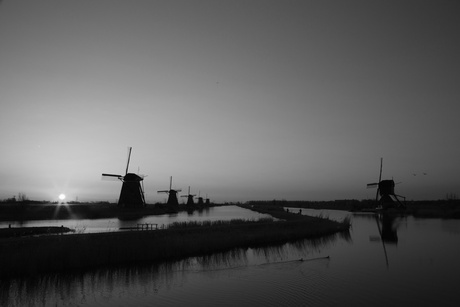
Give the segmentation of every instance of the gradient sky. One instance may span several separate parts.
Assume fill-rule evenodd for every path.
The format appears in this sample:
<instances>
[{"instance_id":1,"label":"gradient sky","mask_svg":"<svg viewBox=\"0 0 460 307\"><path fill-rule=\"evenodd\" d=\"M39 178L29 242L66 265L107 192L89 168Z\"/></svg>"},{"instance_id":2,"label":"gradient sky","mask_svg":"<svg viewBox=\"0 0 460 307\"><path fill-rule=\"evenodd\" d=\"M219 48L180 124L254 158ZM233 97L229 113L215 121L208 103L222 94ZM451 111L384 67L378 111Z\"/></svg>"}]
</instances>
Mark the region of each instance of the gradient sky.
<instances>
[{"instance_id":1,"label":"gradient sky","mask_svg":"<svg viewBox=\"0 0 460 307\"><path fill-rule=\"evenodd\" d=\"M210 195L212 201L365 199L375 197L375 190L366 189L366 184L378 180L380 158L383 157L383 178L398 181L396 192L410 199L444 199L449 192L460 196L460 1L254 1L183 1L3 0L0 5L0 200L23 192L32 200L56 200L60 192L80 201L117 200L122 183L101 180L101 172L124 174L128 145L133 147L129 171L148 175L144 182L147 202L165 201L166 195L156 193L169 187L169 176L174 176L174 187Z\"/></svg>"}]
</instances>

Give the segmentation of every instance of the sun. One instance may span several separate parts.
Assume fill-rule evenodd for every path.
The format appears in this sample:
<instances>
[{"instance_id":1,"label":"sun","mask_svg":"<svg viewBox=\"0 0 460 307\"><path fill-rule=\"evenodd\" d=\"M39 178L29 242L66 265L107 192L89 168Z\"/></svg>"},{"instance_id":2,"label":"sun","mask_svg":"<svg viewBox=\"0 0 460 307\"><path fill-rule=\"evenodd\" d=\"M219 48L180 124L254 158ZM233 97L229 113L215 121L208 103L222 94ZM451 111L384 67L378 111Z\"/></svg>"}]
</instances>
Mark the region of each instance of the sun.
<instances>
[{"instance_id":1,"label":"sun","mask_svg":"<svg viewBox=\"0 0 460 307\"><path fill-rule=\"evenodd\" d=\"M61 201L63 201L66 197L66 195L65 194L61 194L58 196Z\"/></svg>"}]
</instances>

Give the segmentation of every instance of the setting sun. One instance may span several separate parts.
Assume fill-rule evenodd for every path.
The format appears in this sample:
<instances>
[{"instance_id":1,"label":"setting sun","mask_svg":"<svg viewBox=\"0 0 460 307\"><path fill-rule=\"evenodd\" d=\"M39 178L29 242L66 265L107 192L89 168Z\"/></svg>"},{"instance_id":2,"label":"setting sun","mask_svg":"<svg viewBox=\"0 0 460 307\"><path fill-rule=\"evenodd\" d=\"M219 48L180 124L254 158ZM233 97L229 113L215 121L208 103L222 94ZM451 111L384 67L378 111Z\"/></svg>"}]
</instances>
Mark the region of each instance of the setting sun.
<instances>
[{"instance_id":1,"label":"setting sun","mask_svg":"<svg viewBox=\"0 0 460 307\"><path fill-rule=\"evenodd\" d=\"M61 201L65 199L66 198L65 194L61 194L58 196Z\"/></svg>"}]
</instances>

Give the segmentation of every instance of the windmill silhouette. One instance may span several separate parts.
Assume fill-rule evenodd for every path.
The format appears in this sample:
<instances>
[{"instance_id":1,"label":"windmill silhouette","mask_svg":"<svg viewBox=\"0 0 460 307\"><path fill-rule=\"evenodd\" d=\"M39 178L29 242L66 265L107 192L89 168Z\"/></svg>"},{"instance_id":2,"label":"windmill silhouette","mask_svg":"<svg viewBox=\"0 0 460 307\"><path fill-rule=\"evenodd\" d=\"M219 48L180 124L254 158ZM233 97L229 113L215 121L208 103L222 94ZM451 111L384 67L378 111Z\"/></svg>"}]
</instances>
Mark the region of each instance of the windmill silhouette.
<instances>
[{"instance_id":1,"label":"windmill silhouette","mask_svg":"<svg viewBox=\"0 0 460 307\"><path fill-rule=\"evenodd\" d=\"M208 194L206 194L205 203L206 205L210 205L210 199L208 198Z\"/></svg>"},{"instance_id":2,"label":"windmill silhouette","mask_svg":"<svg viewBox=\"0 0 460 307\"><path fill-rule=\"evenodd\" d=\"M194 199L193 201L194 196L197 196L193 194L190 194L190 185L188 188L188 195L183 195L180 197L187 197L187 201L186 205L191 206L195 205L194 204Z\"/></svg>"},{"instance_id":3,"label":"windmill silhouette","mask_svg":"<svg viewBox=\"0 0 460 307\"><path fill-rule=\"evenodd\" d=\"M161 190L157 192L160 193L165 193L169 194L167 202L168 205L173 206L178 206L178 204L177 193L181 191L181 189L172 189L172 175L170 178L170 185L169 190Z\"/></svg>"},{"instance_id":4,"label":"windmill silhouette","mask_svg":"<svg viewBox=\"0 0 460 307\"><path fill-rule=\"evenodd\" d=\"M197 205L203 205L204 203L203 197L200 196L200 190L197 198L198 202L197 200Z\"/></svg>"},{"instance_id":5,"label":"windmill silhouette","mask_svg":"<svg viewBox=\"0 0 460 307\"><path fill-rule=\"evenodd\" d=\"M103 179L116 178L123 182L118 203L119 207L134 208L145 207L145 202L143 184L143 180L145 176L132 173L128 173L130 159L132 147L128 147L128 159L124 176L116 174L111 174L103 173L102 175Z\"/></svg>"},{"instance_id":6,"label":"windmill silhouette","mask_svg":"<svg viewBox=\"0 0 460 307\"><path fill-rule=\"evenodd\" d=\"M379 181L375 183L371 183L367 184L367 188L373 188L377 187L376 196L376 202L384 208L393 207L396 205L400 207L405 207L401 202L398 197L404 198L405 197L395 194L394 187L395 189L395 183L393 179L389 180L381 180L382 174L383 158L381 158L380 168ZM380 201L379 198L379 193L380 195Z\"/></svg>"}]
</instances>

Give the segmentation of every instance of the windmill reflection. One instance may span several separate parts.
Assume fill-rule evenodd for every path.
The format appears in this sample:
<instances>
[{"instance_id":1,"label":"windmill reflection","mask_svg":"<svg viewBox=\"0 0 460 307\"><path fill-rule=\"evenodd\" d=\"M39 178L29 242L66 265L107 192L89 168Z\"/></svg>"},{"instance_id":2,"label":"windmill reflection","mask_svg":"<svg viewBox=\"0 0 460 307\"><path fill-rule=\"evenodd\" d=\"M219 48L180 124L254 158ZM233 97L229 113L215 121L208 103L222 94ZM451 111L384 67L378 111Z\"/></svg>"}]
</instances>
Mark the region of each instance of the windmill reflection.
<instances>
[{"instance_id":1,"label":"windmill reflection","mask_svg":"<svg viewBox=\"0 0 460 307\"><path fill-rule=\"evenodd\" d=\"M370 238L372 242L373 241L381 241L385 257L387 267L389 266L389 262L385 244L397 244L398 241L397 228L395 224L397 216L389 214L381 213L383 214L375 214L375 219L379 233L380 238L377 240Z\"/></svg>"},{"instance_id":2,"label":"windmill reflection","mask_svg":"<svg viewBox=\"0 0 460 307\"><path fill-rule=\"evenodd\" d=\"M396 216L387 214L376 214L375 216L377 225L378 227L380 236L382 241L386 243L390 243L397 244L398 240L397 228L395 227Z\"/></svg>"}]
</instances>

